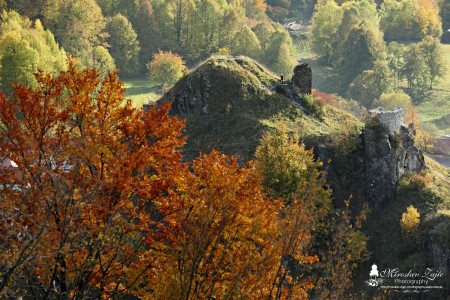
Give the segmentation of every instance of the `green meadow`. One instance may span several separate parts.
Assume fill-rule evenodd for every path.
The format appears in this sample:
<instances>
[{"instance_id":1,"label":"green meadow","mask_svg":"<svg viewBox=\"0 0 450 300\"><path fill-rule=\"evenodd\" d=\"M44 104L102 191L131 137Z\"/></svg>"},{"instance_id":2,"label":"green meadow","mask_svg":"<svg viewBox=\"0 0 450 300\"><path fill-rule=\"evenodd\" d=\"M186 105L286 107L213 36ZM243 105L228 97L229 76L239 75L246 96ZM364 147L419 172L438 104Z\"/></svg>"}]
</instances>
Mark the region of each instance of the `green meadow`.
<instances>
[{"instance_id":1,"label":"green meadow","mask_svg":"<svg viewBox=\"0 0 450 300\"><path fill-rule=\"evenodd\" d=\"M142 76L140 77L136 77L123 79L125 90L126 88L125 94L126 98L131 99L134 107L140 107L144 104L158 100L161 95L161 89L159 85L154 84L150 82L146 76Z\"/></svg>"}]
</instances>

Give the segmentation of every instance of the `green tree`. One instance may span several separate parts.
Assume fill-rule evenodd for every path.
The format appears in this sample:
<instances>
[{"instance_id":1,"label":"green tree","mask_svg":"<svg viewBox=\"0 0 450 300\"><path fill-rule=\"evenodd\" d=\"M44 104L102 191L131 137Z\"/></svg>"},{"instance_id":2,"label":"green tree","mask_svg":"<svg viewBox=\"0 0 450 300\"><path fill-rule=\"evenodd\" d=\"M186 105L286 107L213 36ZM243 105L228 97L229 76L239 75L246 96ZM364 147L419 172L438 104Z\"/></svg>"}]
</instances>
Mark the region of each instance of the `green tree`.
<instances>
[{"instance_id":1,"label":"green tree","mask_svg":"<svg viewBox=\"0 0 450 300\"><path fill-rule=\"evenodd\" d=\"M157 51L158 46L161 46L161 39L162 41L161 33L159 30L159 26L156 20L152 4L150 0L141 0L140 7L137 16L133 23L134 27L136 31L139 42L140 47L139 60L140 71L144 73L146 69L146 65L148 61L148 57Z\"/></svg>"},{"instance_id":2,"label":"green tree","mask_svg":"<svg viewBox=\"0 0 450 300\"><path fill-rule=\"evenodd\" d=\"M385 39L388 41L416 40L420 38L420 25L418 19L418 14L417 5L415 0L384 0L379 11L381 20L380 23L381 29L384 33Z\"/></svg>"},{"instance_id":3,"label":"green tree","mask_svg":"<svg viewBox=\"0 0 450 300\"><path fill-rule=\"evenodd\" d=\"M114 71L116 68L116 66L113 58L105 47L101 46L96 46L93 52L93 64L92 62L93 67L97 68L100 76L103 77L107 75L109 71L110 72Z\"/></svg>"},{"instance_id":4,"label":"green tree","mask_svg":"<svg viewBox=\"0 0 450 300\"><path fill-rule=\"evenodd\" d=\"M419 44L411 44L408 46L404 56L405 63L402 72L407 81L408 89L410 95L416 102L423 98L429 89L428 83L430 76L429 70L427 66L427 63L419 46Z\"/></svg>"},{"instance_id":5,"label":"green tree","mask_svg":"<svg viewBox=\"0 0 450 300\"><path fill-rule=\"evenodd\" d=\"M371 40L383 41L382 34L379 28L379 17L374 3L366 0L354 2L350 1L342 4L343 15L340 23L335 25L338 27L336 34L336 49L332 58L332 65L339 66L344 60L348 60L349 51L348 46L352 47L352 43L356 41L357 37L354 36L355 32L351 32L357 27L362 28L364 32L359 33L366 37L368 33L371 33ZM350 43L347 40L352 39Z\"/></svg>"},{"instance_id":6,"label":"green tree","mask_svg":"<svg viewBox=\"0 0 450 300\"><path fill-rule=\"evenodd\" d=\"M323 174L319 170L323 163L314 160L311 152L305 149L305 146L299 143L298 137L289 133L285 121L280 121L277 125L277 130L264 135L256 151L255 156L257 163L257 168L263 176L263 184L272 198L280 197L289 202L293 202L294 193L299 190L304 189L318 180ZM329 204L330 199L327 199L329 192L323 191L315 201L322 201Z\"/></svg>"},{"instance_id":7,"label":"green tree","mask_svg":"<svg viewBox=\"0 0 450 300\"><path fill-rule=\"evenodd\" d=\"M229 9L231 10L227 11L223 17L219 30L219 38L218 47L220 48L229 47L233 44L232 40L243 26L246 26L244 18L234 9Z\"/></svg>"},{"instance_id":8,"label":"green tree","mask_svg":"<svg viewBox=\"0 0 450 300\"><path fill-rule=\"evenodd\" d=\"M263 185L268 193L273 198L281 197L285 202L280 211L280 221L282 225L280 229L281 243L283 250L281 258L282 282L289 282L304 274L305 270L312 272L315 287L311 290L309 296L313 298L324 299L343 299L345 291L351 284L352 271L355 267L357 262L363 259L366 252L367 239L359 230L363 214L352 221L347 210L333 210L331 198L331 190L325 188L325 174L322 163L314 158L312 151L305 149L304 145L300 143L297 135L289 133L285 122L281 121L277 125L277 130L264 134L256 151L256 168L263 176ZM319 262L307 266L297 254L306 251L311 254L316 254L319 258Z\"/></svg>"},{"instance_id":9,"label":"green tree","mask_svg":"<svg viewBox=\"0 0 450 300\"><path fill-rule=\"evenodd\" d=\"M22 15L26 16L32 20L40 19L44 23L45 27L53 31L56 27L58 18L61 11L60 11L62 0L23 0L19 1L6 1L8 9L16 11ZM0 7L0 11L2 10Z\"/></svg>"},{"instance_id":10,"label":"green tree","mask_svg":"<svg viewBox=\"0 0 450 300\"><path fill-rule=\"evenodd\" d=\"M402 108L405 112L409 110L412 106L411 97L405 93L400 91L395 91L397 92L383 93L378 99L373 102L372 107L374 108L378 107L382 107L387 110L393 110L398 108Z\"/></svg>"},{"instance_id":11,"label":"green tree","mask_svg":"<svg viewBox=\"0 0 450 300\"><path fill-rule=\"evenodd\" d=\"M181 78L186 68L185 64L183 60L180 56L169 51L169 52L160 51L160 52L154 54L151 61L147 66L150 80L156 83L158 83L164 86L168 86L172 85L180 78Z\"/></svg>"},{"instance_id":12,"label":"green tree","mask_svg":"<svg viewBox=\"0 0 450 300\"><path fill-rule=\"evenodd\" d=\"M33 74L37 69L38 54L29 44L26 40L18 39L12 36L7 36L1 39L3 52L0 61L1 68L0 71L0 79L1 89L8 94L12 91L11 83L14 82L22 83L29 86L35 83L34 75Z\"/></svg>"},{"instance_id":13,"label":"green tree","mask_svg":"<svg viewBox=\"0 0 450 300\"><path fill-rule=\"evenodd\" d=\"M137 35L128 19L120 14L118 14L108 20L107 29L109 36L107 40L110 47L110 53L114 60L117 68L125 75L136 75L138 71L138 57L140 49L138 40L137 39Z\"/></svg>"},{"instance_id":14,"label":"green tree","mask_svg":"<svg viewBox=\"0 0 450 300\"><path fill-rule=\"evenodd\" d=\"M58 24L55 34L62 47L73 56L80 58L82 63L87 66L93 66L93 52L96 46L104 45L106 35L104 30L106 23L100 8L94 0L72 0L63 2L61 9L62 12L59 17Z\"/></svg>"},{"instance_id":15,"label":"green tree","mask_svg":"<svg viewBox=\"0 0 450 300\"><path fill-rule=\"evenodd\" d=\"M317 10L312 19L309 35L309 39L311 43L312 49L331 63L330 59L333 57L337 41L338 24L341 23L343 15L343 9L334 1L327 1L325 5L321 6L319 10Z\"/></svg>"},{"instance_id":16,"label":"green tree","mask_svg":"<svg viewBox=\"0 0 450 300\"><path fill-rule=\"evenodd\" d=\"M261 53L261 48L260 43L257 37L253 31L245 24L240 30L236 32L229 46L232 54L235 55L243 55L248 56L257 59Z\"/></svg>"},{"instance_id":17,"label":"green tree","mask_svg":"<svg viewBox=\"0 0 450 300\"><path fill-rule=\"evenodd\" d=\"M379 32L365 26L359 27L354 27L350 32L347 40L342 45L339 63L337 67L338 74L340 75L341 90L346 91L351 82L360 74L364 71L372 69L374 66L374 62L378 60L383 60L385 53L385 45Z\"/></svg>"},{"instance_id":18,"label":"green tree","mask_svg":"<svg viewBox=\"0 0 450 300\"><path fill-rule=\"evenodd\" d=\"M440 43L439 39L435 38L431 36L427 36L419 43L419 47L422 52L422 56L423 56L429 72L429 87L431 91L433 88L433 84L439 79L444 77L447 73L447 66L444 57L442 47Z\"/></svg>"},{"instance_id":19,"label":"green tree","mask_svg":"<svg viewBox=\"0 0 450 300\"><path fill-rule=\"evenodd\" d=\"M372 69L364 71L356 77L350 85L348 90L348 94L349 98L356 99L360 104L365 106L370 107L373 100L377 99L382 94L393 90L394 86L393 76L392 72L389 68L387 62L382 60L375 61Z\"/></svg>"},{"instance_id":20,"label":"green tree","mask_svg":"<svg viewBox=\"0 0 450 300\"><path fill-rule=\"evenodd\" d=\"M44 29L40 21L36 20L34 24L27 18L23 18L16 12L13 11L9 12L3 12L0 28L0 57L3 61L0 71L1 72L2 88L6 91L10 91L9 83L12 81L20 82L31 86L35 82L33 73L40 69L52 74L55 74L65 68L66 55L59 47L50 31Z\"/></svg>"},{"instance_id":21,"label":"green tree","mask_svg":"<svg viewBox=\"0 0 450 300\"><path fill-rule=\"evenodd\" d=\"M392 70L394 78L394 88L398 88L400 81L403 77L402 71L405 65L404 55L406 50L406 46L402 44L395 42L390 42L387 48L387 59L389 67Z\"/></svg>"},{"instance_id":22,"label":"green tree","mask_svg":"<svg viewBox=\"0 0 450 300\"><path fill-rule=\"evenodd\" d=\"M262 55L262 61L275 71L280 73L284 73L287 75L292 74L294 68L297 63L296 51L295 50L292 39L288 33L284 30L276 30L271 36L272 41L270 45L266 51Z\"/></svg>"},{"instance_id":23,"label":"green tree","mask_svg":"<svg viewBox=\"0 0 450 300\"><path fill-rule=\"evenodd\" d=\"M181 37L180 53L189 60L197 61L197 60L206 58L218 50L219 36L219 29L223 16L223 12L216 0L204 0L202 1L195 1L195 9L189 14L186 26L188 27L183 30Z\"/></svg>"}]
</instances>

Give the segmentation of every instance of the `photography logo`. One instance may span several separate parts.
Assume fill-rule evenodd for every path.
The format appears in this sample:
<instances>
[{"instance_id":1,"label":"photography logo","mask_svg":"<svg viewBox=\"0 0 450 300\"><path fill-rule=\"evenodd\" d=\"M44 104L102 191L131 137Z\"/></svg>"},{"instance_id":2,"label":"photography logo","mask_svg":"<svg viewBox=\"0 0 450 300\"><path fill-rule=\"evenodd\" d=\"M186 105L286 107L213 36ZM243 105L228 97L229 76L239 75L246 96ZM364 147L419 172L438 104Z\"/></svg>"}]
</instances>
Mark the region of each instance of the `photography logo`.
<instances>
[{"instance_id":1,"label":"photography logo","mask_svg":"<svg viewBox=\"0 0 450 300\"><path fill-rule=\"evenodd\" d=\"M381 278L379 278L379 274L377 265L375 264L373 264L369 276L370 274L370 279L367 281L365 282L370 286L379 286L382 282L383 284L383 279Z\"/></svg>"},{"instance_id":2,"label":"photography logo","mask_svg":"<svg viewBox=\"0 0 450 300\"><path fill-rule=\"evenodd\" d=\"M371 287L374 287L385 290L389 290L393 292L410 293L418 293L436 291L443 289L443 284L445 280L443 271L433 268L425 268L422 270L418 271L411 269L406 272L404 272L398 268L387 268L383 270L378 270L378 265L373 264L369 273L370 279L366 281L367 285Z\"/></svg>"}]
</instances>

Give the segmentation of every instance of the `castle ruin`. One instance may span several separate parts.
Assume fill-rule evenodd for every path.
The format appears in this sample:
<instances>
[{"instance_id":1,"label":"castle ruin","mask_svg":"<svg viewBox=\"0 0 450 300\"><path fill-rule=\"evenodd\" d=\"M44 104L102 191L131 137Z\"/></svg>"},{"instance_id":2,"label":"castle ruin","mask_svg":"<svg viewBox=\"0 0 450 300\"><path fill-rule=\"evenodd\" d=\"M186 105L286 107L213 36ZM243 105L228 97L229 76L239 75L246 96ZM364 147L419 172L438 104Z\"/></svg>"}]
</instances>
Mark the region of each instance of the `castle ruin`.
<instances>
[{"instance_id":1,"label":"castle ruin","mask_svg":"<svg viewBox=\"0 0 450 300\"><path fill-rule=\"evenodd\" d=\"M403 124L404 110L399 108L392 111L385 111L380 107L373 109L369 110L369 117L372 119L376 119L376 121L387 129L389 134L393 134L399 132Z\"/></svg>"}]
</instances>

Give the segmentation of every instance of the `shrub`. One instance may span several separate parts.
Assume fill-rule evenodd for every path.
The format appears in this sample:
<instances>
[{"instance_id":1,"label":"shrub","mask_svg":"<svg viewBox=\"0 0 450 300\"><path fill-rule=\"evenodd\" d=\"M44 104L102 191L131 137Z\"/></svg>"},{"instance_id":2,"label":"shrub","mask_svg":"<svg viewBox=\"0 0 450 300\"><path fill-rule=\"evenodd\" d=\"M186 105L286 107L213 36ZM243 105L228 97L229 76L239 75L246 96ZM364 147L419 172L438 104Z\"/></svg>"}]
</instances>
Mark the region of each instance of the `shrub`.
<instances>
[{"instance_id":1,"label":"shrub","mask_svg":"<svg viewBox=\"0 0 450 300\"><path fill-rule=\"evenodd\" d=\"M152 82L158 83L164 86L168 86L172 85L176 82L182 77L186 67L185 63L181 56L178 55L171 52L160 51L154 54L151 61L147 64L148 73L149 77Z\"/></svg>"}]
</instances>

